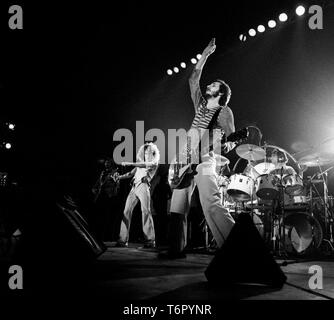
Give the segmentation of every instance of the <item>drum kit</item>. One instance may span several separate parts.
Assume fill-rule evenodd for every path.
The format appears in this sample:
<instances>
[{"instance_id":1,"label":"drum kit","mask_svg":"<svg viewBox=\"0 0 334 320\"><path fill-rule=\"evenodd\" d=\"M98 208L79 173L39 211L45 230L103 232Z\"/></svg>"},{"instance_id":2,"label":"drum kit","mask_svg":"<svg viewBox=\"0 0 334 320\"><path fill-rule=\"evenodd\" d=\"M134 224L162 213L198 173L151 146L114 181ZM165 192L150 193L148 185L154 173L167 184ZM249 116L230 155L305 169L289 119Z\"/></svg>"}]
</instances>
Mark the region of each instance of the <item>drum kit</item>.
<instances>
[{"instance_id":1,"label":"drum kit","mask_svg":"<svg viewBox=\"0 0 334 320\"><path fill-rule=\"evenodd\" d=\"M246 168L239 174L234 169L229 177L224 176L221 169L218 173L218 183L222 197L222 205L227 208L233 217L237 218L238 214L242 212L248 212L252 215L253 220L261 235L276 257L308 256L315 253L334 254L334 200L328 193L328 174L334 166L324 171L322 167L334 163L334 153L324 152L324 145L321 145L322 149L315 149L307 150L296 160L294 156L280 147L272 145L259 146L250 144L243 144L236 148L237 155L248 162ZM270 155L278 151L285 154L286 159L285 163L277 164ZM303 178L304 173L310 169L317 170L311 177ZM220 165L224 165L224 159L220 159ZM230 162L226 158L225 164Z\"/></svg>"}]
</instances>

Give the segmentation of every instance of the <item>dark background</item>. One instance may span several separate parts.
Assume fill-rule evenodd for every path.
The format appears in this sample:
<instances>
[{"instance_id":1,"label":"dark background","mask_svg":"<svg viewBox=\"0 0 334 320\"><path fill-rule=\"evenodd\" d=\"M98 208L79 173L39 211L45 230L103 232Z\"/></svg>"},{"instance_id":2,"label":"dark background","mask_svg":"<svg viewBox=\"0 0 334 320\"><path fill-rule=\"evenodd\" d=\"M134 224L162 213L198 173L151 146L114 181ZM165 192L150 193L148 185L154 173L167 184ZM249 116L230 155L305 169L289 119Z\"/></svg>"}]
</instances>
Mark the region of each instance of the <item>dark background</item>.
<instances>
[{"instance_id":1,"label":"dark background","mask_svg":"<svg viewBox=\"0 0 334 320\"><path fill-rule=\"evenodd\" d=\"M207 62L201 81L202 86L219 77L227 81L232 89L231 107L234 113L237 129L250 125L257 125L262 131L265 141L283 148L292 153L301 145L305 148L319 144L326 139L334 137L333 121L334 115L334 6L324 7L324 29L312 31L308 27L308 14L244 42L239 42L238 35L261 23L265 24L284 10L292 15L298 1L215 1L198 3L194 1L138 1L74 3L35 3L18 1L0 4L0 64L0 125L10 120L16 124L14 135L4 136L9 133L1 129L2 139L9 139L14 147L10 150L0 149L0 171L6 171L19 182L20 190L8 203L11 210L14 202L21 217L15 219L24 225L21 253L25 259L24 271L31 277L25 277L26 287L33 286L38 279L44 291L46 275L51 274L54 282L66 283L66 278L73 283L71 275L81 270L84 279L86 275L80 262L68 266L68 260L80 257L76 244L70 241L70 229L67 235L49 202L66 193L84 203L91 195L90 190L98 175L98 159L112 155L114 147L113 134L118 128L126 128L134 132L136 121L145 121L145 130L158 127L165 132L169 129L188 128L194 116L187 81L193 67L188 61L204 49L212 37L216 37L217 50ZM22 4L24 13L24 30L8 30L8 7L13 4ZM167 76L166 70L183 62L189 66L177 75ZM334 170L329 172L330 194L333 192ZM126 195L128 185L123 185L122 200ZM4 280L3 285L7 286L7 267ZM320 2L303 0L303 4ZM232 153L231 160L236 161L236 155ZM48 268L54 263L52 273Z\"/></svg>"},{"instance_id":2,"label":"dark background","mask_svg":"<svg viewBox=\"0 0 334 320\"><path fill-rule=\"evenodd\" d=\"M120 128L127 128L134 132L136 120L145 120L145 131L157 127L167 133L167 129L188 128L194 115L187 80L193 67L189 60L203 50L212 37L216 37L217 48L206 64L200 84L204 85L218 77L227 81L232 89L231 107L234 113L237 128L256 124L262 131L265 141L283 148L293 153L297 143L307 146L315 145L334 135L334 75L334 8L325 6L326 1L253 1L237 2L218 1L207 3L183 2L124 1L116 4L96 2L75 4L31 4L27 2L15 2L22 5L24 12L24 30L8 30L8 8L11 3L1 5L1 31L2 37L0 87L1 110L0 115L3 121L9 119L17 124L12 151L1 151L1 171L7 170L24 184L33 185L38 189L55 187L59 192L70 192L79 196L88 191L95 180L98 168L97 159L111 155L117 142L113 142L113 133ZM308 14L244 42L239 42L238 35L277 16L282 10L295 16L294 9L299 4L322 4L324 9L324 29L311 31L308 27ZM166 70L183 62L187 62L187 68L176 75L167 76ZM328 176L333 181L333 171Z\"/></svg>"}]
</instances>

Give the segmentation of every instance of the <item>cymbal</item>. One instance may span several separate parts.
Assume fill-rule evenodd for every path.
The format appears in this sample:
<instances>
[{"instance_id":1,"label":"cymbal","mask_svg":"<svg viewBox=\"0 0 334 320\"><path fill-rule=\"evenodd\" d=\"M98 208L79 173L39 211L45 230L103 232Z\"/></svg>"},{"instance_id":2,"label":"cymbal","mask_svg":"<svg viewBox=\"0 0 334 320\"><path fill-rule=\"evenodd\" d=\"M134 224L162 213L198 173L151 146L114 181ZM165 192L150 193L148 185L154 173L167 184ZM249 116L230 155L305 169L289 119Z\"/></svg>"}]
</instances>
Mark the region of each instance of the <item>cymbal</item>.
<instances>
[{"instance_id":1,"label":"cymbal","mask_svg":"<svg viewBox=\"0 0 334 320\"><path fill-rule=\"evenodd\" d=\"M245 144L238 146L236 149L236 153L242 158L248 160L254 161L264 159L266 155L264 149L258 146L251 144Z\"/></svg>"},{"instance_id":2,"label":"cymbal","mask_svg":"<svg viewBox=\"0 0 334 320\"><path fill-rule=\"evenodd\" d=\"M329 164L334 162L334 158L333 155L323 153L319 153L315 152L317 153L310 154L303 157L298 160L298 163L301 165L305 165L308 167L315 167Z\"/></svg>"},{"instance_id":3,"label":"cymbal","mask_svg":"<svg viewBox=\"0 0 334 320\"><path fill-rule=\"evenodd\" d=\"M320 144L318 148L321 153L334 154L334 138L332 137L327 139Z\"/></svg>"},{"instance_id":4,"label":"cymbal","mask_svg":"<svg viewBox=\"0 0 334 320\"><path fill-rule=\"evenodd\" d=\"M269 162L263 162L258 164L254 167L257 172L261 175L266 174L272 170L274 170L275 166L273 163Z\"/></svg>"},{"instance_id":5,"label":"cymbal","mask_svg":"<svg viewBox=\"0 0 334 320\"><path fill-rule=\"evenodd\" d=\"M216 165L221 166L222 166L226 165L230 163L230 160L223 156L216 154L215 155Z\"/></svg>"}]
</instances>

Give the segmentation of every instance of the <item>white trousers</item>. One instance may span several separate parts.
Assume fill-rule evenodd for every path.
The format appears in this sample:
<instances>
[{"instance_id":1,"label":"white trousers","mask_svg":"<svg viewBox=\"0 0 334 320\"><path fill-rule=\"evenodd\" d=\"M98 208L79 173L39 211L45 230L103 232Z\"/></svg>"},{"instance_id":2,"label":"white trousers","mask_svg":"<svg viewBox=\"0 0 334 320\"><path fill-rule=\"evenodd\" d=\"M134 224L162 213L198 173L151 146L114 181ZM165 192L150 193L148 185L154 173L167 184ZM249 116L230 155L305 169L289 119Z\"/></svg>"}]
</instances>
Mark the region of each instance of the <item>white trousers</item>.
<instances>
[{"instance_id":1,"label":"white trousers","mask_svg":"<svg viewBox=\"0 0 334 320\"><path fill-rule=\"evenodd\" d=\"M215 174L216 164L215 159L212 157L197 166L196 171L198 172L195 176L193 183L187 188L183 189L174 189L172 195L170 211L172 213L183 215L183 232L175 237L179 238L176 241L176 247L178 251L183 250L186 245L187 233L187 218L190 208L191 197L196 185L198 189L200 201L207 224L209 227L218 246L221 247L228 236L235 223L234 220L228 211L222 205L221 194L217 183L216 172Z\"/></svg>"},{"instance_id":2,"label":"white trousers","mask_svg":"<svg viewBox=\"0 0 334 320\"><path fill-rule=\"evenodd\" d=\"M133 211L139 200L140 201L142 214L142 225L145 241L155 241L155 235L154 224L152 215L151 210L151 201L150 190L149 186L145 183L140 183L139 185L132 187L132 188L127 198L126 202L120 230L119 241L123 242L127 242L129 238L129 233L132 216Z\"/></svg>"}]
</instances>

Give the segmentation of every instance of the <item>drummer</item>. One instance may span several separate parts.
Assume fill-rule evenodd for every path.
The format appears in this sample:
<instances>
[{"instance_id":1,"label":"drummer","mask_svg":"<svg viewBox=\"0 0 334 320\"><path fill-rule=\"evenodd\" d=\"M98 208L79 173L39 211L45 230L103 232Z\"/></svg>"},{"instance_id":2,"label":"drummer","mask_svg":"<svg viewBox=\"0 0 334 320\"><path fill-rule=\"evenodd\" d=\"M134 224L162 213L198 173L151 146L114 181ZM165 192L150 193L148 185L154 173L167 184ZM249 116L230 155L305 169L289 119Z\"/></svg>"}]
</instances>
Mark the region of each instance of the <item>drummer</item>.
<instances>
[{"instance_id":1,"label":"drummer","mask_svg":"<svg viewBox=\"0 0 334 320\"><path fill-rule=\"evenodd\" d=\"M286 154L278 149L274 149L272 153L271 158L271 163L275 166L274 169L269 172L270 173L280 176L284 177L284 176L292 174L296 174L296 172L293 167L287 165L288 160Z\"/></svg>"}]
</instances>

